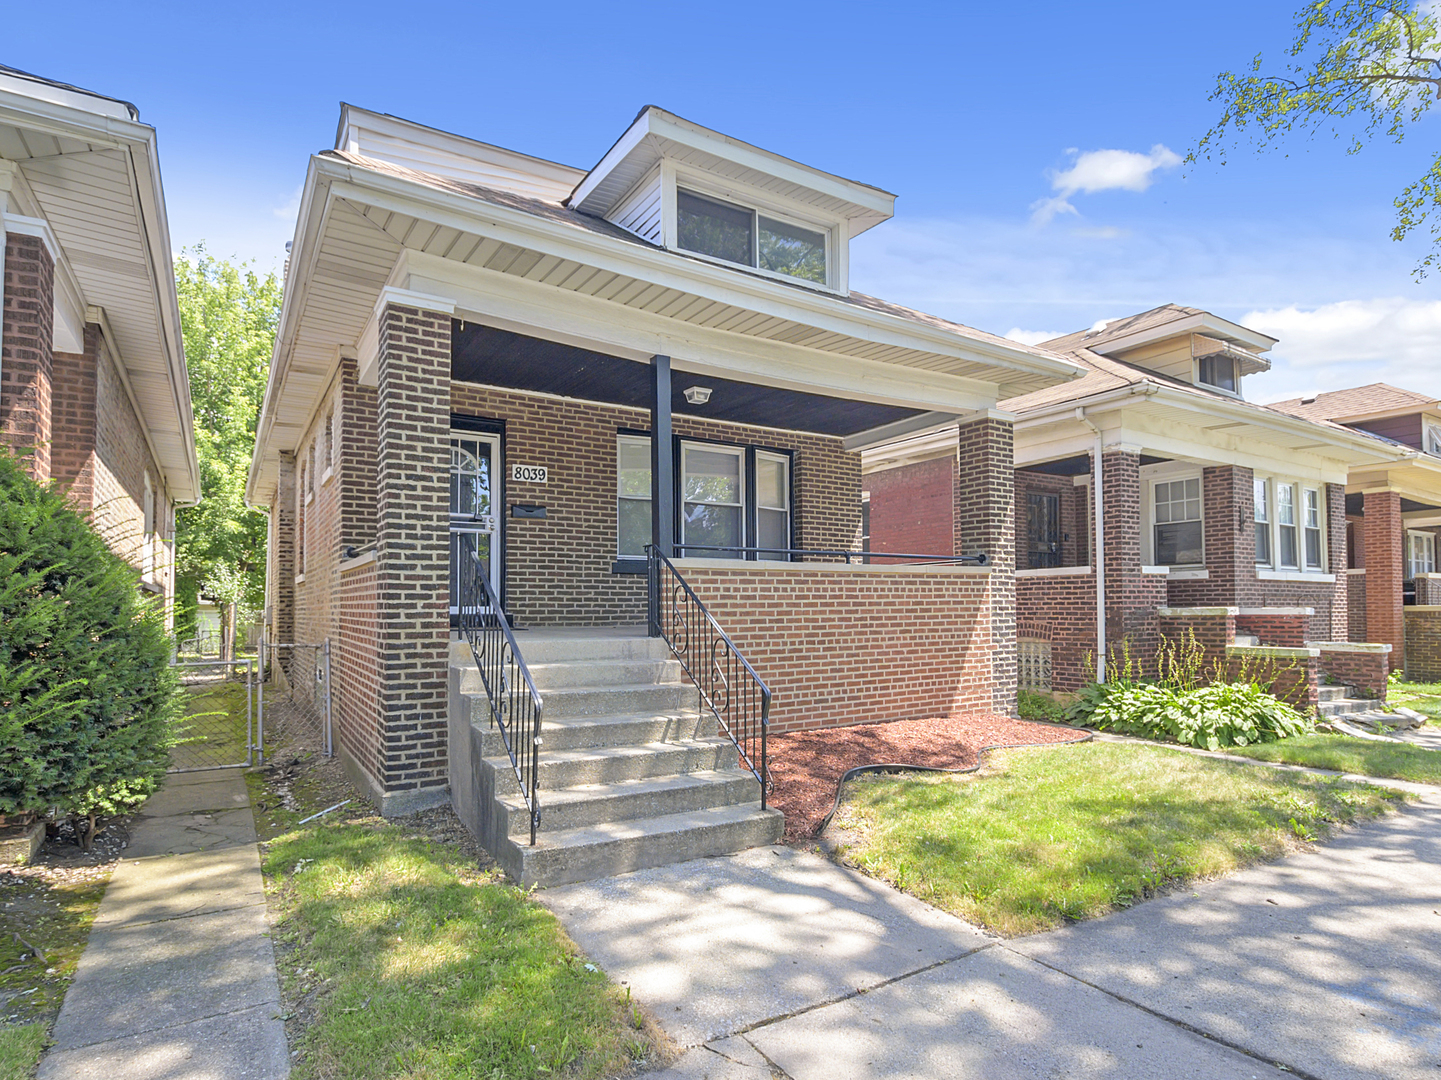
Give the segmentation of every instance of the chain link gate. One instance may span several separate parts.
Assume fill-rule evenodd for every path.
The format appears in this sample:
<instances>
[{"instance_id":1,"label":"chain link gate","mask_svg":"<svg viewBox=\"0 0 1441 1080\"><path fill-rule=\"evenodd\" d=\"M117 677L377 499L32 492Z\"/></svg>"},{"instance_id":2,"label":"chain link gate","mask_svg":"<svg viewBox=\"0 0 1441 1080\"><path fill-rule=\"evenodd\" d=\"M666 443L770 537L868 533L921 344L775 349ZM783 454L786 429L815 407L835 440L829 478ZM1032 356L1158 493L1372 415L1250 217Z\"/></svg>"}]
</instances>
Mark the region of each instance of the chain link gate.
<instances>
[{"instance_id":1,"label":"chain link gate","mask_svg":"<svg viewBox=\"0 0 1441 1080\"><path fill-rule=\"evenodd\" d=\"M255 763L258 751L256 659L246 657L230 660L174 661L171 666L177 671L179 683L186 696L185 712L171 731L175 741L171 751L169 772L187 772L214 769L247 767Z\"/></svg>"},{"instance_id":2,"label":"chain link gate","mask_svg":"<svg viewBox=\"0 0 1441 1080\"><path fill-rule=\"evenodd\" d=\"M329 639L319 643L270 642L262 635L259 645L261 679L258 684L257 729L263 744L267 722L272 732L284 735L287 741L319 751L326 757L333 757L331 674L331 644Z\"/></svg>"}]
</instances>

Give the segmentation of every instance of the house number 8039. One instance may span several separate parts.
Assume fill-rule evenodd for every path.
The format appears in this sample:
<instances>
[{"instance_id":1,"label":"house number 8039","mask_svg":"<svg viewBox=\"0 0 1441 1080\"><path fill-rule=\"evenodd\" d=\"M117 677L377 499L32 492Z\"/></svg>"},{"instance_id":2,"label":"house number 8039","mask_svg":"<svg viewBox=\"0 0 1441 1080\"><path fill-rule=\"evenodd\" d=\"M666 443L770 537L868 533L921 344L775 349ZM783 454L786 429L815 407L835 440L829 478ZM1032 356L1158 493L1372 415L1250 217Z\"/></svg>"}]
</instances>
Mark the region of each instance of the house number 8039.
<instances>
[{"instance_id":1,"label":"house number 8039","mask_svg":"<svg viewBox=\"0 0 1441 1080\"><path fill-rule=\"evenodd\" d=\"M548 468L543 466L524 465L512 464L511 479L516 482L539 483L546 483L548 479Z\"/></svg>"}]
</instances>

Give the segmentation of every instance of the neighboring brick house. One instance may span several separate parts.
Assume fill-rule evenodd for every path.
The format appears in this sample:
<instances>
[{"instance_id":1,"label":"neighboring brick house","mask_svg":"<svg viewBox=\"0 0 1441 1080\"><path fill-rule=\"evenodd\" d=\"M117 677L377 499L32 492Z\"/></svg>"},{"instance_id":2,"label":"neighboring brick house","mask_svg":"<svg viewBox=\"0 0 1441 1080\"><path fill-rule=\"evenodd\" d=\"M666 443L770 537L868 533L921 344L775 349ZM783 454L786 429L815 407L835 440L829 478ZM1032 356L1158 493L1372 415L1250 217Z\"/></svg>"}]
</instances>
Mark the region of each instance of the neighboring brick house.
<instances>
[{"instance_id":1,"label":"neighboring brick house","mask_svg":"<svg viewBox=\"0 0 1441 1080\"><path fill-rule=\"evenodd\" d=\"M0 233L4 233L4 301L0 318L0 441L25 454L33 477L65 485L74 504L87 512L110 546L139 572L143 589L163 596L168 609L174 594L173 545L175 508L199 500L199 482L192 418L154 129L140 122L134 105L0 66Z\"/></svg>"},{"instance_id":2,"label":"neighboring brick house","mask_svg":"<svg viewBox=\"0 0 1441 1080\"><path fill-rule=\"evenodd\" d=\"M1406 628L1432 617L1418 611L1415 619L1403 617L1403 608L1441 606L1441 576L1436 558L1441 540L1441 403L1436 396L1378 383L1278 402L1270 407L1297 417L1342 425L1388 440L1396 452L1393 461L1355 464L1348 476L1345 501L1348 542L1347 574L1351 640L1391 642L1393 667L1406 664ZM1441 673L1441 668L1431 662L1426 672Z\"/></svg>"},{"instance_id":3,"label":"neighboring brick house","mask_svg":"<svg viewBox=\"0 0 1441 1080\"><path fill-rule=\"evenodd\" d=\"M1198 309L1169 305L1041 344L1084 365L1086 375L1077 381L1005 400L999 406L1014 417L1018 636L1024 684L1072 691L1096 676L1096 659L1124 643L1149 667L1162 632L1174 637L1188 620L1230 619L1226 647L1235 658L1235 633L1273 649L1303 650L1296 654L1263 654L1354 674L1355 656L1383 651L1339 648L1348 641L1346 494L1348 471L1383 466L1397 457L1395 446L1332 422L1300 419L1242 400L1242 379L1267 370L1271 338ZM954 430L940 427L866 450L863 483L869 494L869 541L873 552L907 548L924 514L928 540L943 544L944 505L931 498L958 467L949 445ZM1093 461L1102 459L1100 537L1097 544ZM1384 688L1379 658L1362 683L1374 693ZM1107 614L1098 627L1098 592ZM1104 574L1097 582L1097 547Z\"/></svg>"},{"instance_id":4,"label":"neighboring brick house","mask_svg":"<svg viewBox=\"0 0 1441 1080\"><path fill-rule=\"evenodd\" d=\"M890 218L894 197L647 108L591 171L570 167L346 106L335 147L311 158L247 495L272 515L266 631L275 641L331 642L336 743L350 773L390 813L449 799L480 834L469 707L450 681L460 545L476 544L522 650L552 648L555 627L586 647L648 618L647 543L674 557L674 565L774 690L771 731L1015 707L1011 423L994 412L995 401L1079 376L1077 365L1057 356L850 291L848 239ZM839 553L860 550L862 448L945 418L972 486L948 510L945 556L985 553L989 565L848 565ZM300 652L292 676L313 678Z\"/></svg>"}]
</instances>

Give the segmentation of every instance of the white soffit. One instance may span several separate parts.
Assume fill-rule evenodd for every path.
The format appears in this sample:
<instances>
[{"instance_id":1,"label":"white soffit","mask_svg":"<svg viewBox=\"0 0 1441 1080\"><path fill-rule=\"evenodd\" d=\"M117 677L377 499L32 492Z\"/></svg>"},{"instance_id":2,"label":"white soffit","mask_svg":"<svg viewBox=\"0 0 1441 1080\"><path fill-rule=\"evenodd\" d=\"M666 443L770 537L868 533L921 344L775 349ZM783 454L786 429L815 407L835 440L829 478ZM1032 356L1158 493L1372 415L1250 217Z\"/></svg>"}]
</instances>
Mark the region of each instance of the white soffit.
<instances>
[{"instance_id":1,"label":"white soffit","mask_svg":"<svg viewBox=\"0 0 1441 1080\"><path fill-rule=\"evenodd\" d=\"M880 189L824 172L692 123L656 107L648 106L591 172L577 185L569 203L573 208L604 218L663 157L729 181L813 208L824 215L849 220L851 237L893 217L895 196Z\"/></svg>"}]
</instances>

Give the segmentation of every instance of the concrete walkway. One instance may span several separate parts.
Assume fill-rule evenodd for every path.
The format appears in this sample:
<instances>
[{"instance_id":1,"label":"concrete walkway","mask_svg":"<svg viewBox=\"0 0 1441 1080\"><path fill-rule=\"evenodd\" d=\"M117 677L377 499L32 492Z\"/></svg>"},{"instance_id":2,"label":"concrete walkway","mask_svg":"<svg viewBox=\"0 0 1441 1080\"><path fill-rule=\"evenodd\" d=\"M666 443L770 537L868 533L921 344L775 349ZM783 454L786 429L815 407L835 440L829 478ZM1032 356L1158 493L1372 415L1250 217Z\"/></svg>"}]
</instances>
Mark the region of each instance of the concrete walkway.
<instances>
[{"instance_id":1,"label":"concrete walkway","mask_svg":"<svg viewBox=\"0 0 1441 1080\"><path fill-rule=\"evenodd\" d=\"M819 857L783 848L766 848L537 893L589 955L651 1010L687 1052L657 1080L845 1080L874 1077L1081 1078L1423 1078L1441 1077L1441 803L1432 798L1416 808L1343 834L1324 847L1054 933L1005 942Z\"/></svg>"},{"instance_id":2,"label":"concrete walkway","mask_svg":"<svg viewBox=\"0 0 1441 1080\"><path fill-rule=\"evenodd\" d=\"M55 1044L40 1064L37 1080L278 1080L290 1074L273 948L270 940L254 825L243 777L237 769L174 775L145 805L132 827L132 841L111 879L53 1033Z\"/></svg>"}]
</instances>

